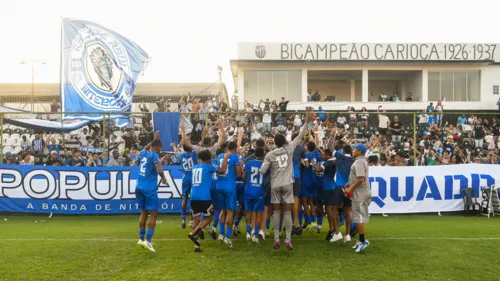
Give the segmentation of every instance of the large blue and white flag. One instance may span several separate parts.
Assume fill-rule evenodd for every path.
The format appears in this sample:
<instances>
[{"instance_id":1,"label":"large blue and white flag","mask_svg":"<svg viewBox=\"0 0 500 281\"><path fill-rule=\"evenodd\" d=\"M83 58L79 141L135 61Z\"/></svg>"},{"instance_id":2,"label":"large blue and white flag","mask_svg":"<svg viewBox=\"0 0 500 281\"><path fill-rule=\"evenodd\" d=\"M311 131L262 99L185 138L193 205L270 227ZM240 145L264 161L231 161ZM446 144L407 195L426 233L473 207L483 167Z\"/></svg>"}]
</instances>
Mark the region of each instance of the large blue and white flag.
<instances>
[{"instance_id":1,"label":"large blue and white flag","mask_svg":"<svg viewBox=\"0 0 500 281\"><path fill-rule=\"evenodd\" d=\"M130 112L137 78L145 68L150 58L148 54L135 43L115 32L92 22L70 19L63 19L62 25L61 82L61 105L65 119L101 120L104 114L87 114L83 112L95 112L112 113L110 118L129 118L126 114Z\"/></svg>"}]
</instances>

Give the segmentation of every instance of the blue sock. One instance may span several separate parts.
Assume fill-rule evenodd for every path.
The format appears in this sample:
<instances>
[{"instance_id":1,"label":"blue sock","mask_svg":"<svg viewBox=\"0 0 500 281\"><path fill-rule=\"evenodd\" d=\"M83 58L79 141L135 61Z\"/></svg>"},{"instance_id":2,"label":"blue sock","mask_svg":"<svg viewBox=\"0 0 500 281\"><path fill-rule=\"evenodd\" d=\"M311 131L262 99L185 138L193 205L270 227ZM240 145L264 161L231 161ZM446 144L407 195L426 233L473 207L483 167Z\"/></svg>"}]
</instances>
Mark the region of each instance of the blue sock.
<instances>
[{"instance_id":1,"label":"blue sock","mask_svg":"<svg viewBox=\"0 0 500 281\"><path fill-rule=\"evenodd\" d=\"M310 215L308 216L307 217L307 222L308 224L312 223L312 216Z\"/></svg>"},{"instance_id":2,"label":"blue sock","mask_svg":"<svg viewBox=\"0 0 500 281\"><path fill-rule=\"evenodd\" d=\"M140 228L139 231L141 241L142 240L144 240L145 234L146 232L144 228Z\"/></svg>"},{"instance_id":3,"label":"blue sock","mask_svg":"<svg viewBox=\"0 0 500 281\"><path fill-rule=\"evenodd\" d=\"M232 231L232 227L227 227L226 236L229 240L230 239L232 235L233 229Z\"/></svg>"},{"instance_id":4,"label":"blue sock","mask_svg":"<svg viewBox=\"0 0 500 281\"><path fill-rule=\"evenodd\" d=\"M299 226L302 225L304 214L304 213L302 210L298 212L298 216Z\"/></svg>"},{"instance_id":5,"label":"blue sock","mask_svg":"<svg viewBox=\"0 0 500 281\"><path fill-rule=\"evenodd\" d=\"M235 220L234 225L238 227L241 219L241 217L237 217Z\"/></svg>"},{"instance_id":6,"label":"blue sock","mask_svg":"<svg viewBox=\"0 0 500 281\"><path fill-rule=\"evenodd\" d=\"M181 208L181 216L182 220L184 220L185 222L186 216L186 210L182 210Z\"/></svg>"},{"instance_id":7,"label":"blue sock","mask_svg":"<svg viewBox=\"0 0 500 281\"><path fill-rule=\"evenodd\" d=\"M316 216L315 215L311 215L311 222L316 222Z\"/></svg>"},{"instance_id":8,"label":"blue sock","mask_svg":"<svg viewBox=\"0 0 500 281\"><path fill-rule=\"evenodd\" d=\"M323 216L318 216L317 219L317 223L318 225L322 225L323 223Z\"/></svg>"},{"instance_id":9,"label":"blue sock","mask_svg":"<svg viewBox=\"0 0 500 281\"><path fill-rule=\"evenodd\" d=\"M249 233L250 235L251 231L251 227L248 223L246 226L246 233Z\"/></svg>"},{"instance_id":10,"label":"blue sock","mask_svg":"<svg viewBox=\"0 0 500 281\"><path fill-rule=\"evenodd\" d=\"M224 235L225 231L225 223L220 222L219 225L219 235Z\"/></svg>"},{"instance_id":11,"label":"blue sock","mask_svg":"<svg viewBox=\"0 0 500 281\"><path fill-rule=\"evenodd\" d=\"M146 232L147 241L150 242L151 242L152 238L154 234L154 230L150 229L149 228Z\"/></svg>"},{"instance_id":12,"label":"blue sock","mask_svg":"<svg viewBox=\"0 0 500 281\"><path fill-rule=\"evenodd\" d=\"M280 227L279 225L280 232L282 230L283 220L280 220Z\"/></svg>"},{"instance_id":13,"label":"blue sock","mask_svg":"<svg viewBox=\"0 0 500 281\"><path fill-rule=\"evenodd\" d=\"M340 222L344 222L345 224L345 215L341 215L340 218Z\"/></svg>"},{"instance_id":14,"label":"blue sock","mask_svg":"<svg viewBox=\"0 0 500 281\"><path fill-rule=\"evenodd\" d=\"M200 222L204 220L204 214L201 214L200 218ZM196 227L195 225L194 227Z\"/></svg>"},{"instance_id":15,"label":"blue sock","mask_svg":"<svg viewBox=\"0 0 500 281\"><path fill-rule=\"evenodd\" d=\"M356 227L355 223L352 221L351 223L350 230L353 231Z\"/></svg>"},{"instance_id":16,"label":"blue sock","mask_svg":"<svg viewBox=\"0 0 500 281\"><path fill-rule=\"evenodd\" d=\"M255 226L254 232L254 236L258 236L258 234L260 231L260 226Z\"/></svg>"},{"instance_id":17,"label":"blue sock","mask_svg":"<svg viewBox=\"0 0 500 281\"><path fill-rule=\"evenodd\" d=\"M219 219L221 211L220 209L215 209L213 223L213 227L217 227L218 223L219 223Z\"/></svg>"},{"instance_id":18,"label":"blue sock","mask_svg":"<svg viewBox=\"0 0 500 281\"><path fill-rule=\"evenodd\" d=\"M267 219L266 222L266 229L269 230L270 228L270 219Z\"/></svg>"}]
</instances>

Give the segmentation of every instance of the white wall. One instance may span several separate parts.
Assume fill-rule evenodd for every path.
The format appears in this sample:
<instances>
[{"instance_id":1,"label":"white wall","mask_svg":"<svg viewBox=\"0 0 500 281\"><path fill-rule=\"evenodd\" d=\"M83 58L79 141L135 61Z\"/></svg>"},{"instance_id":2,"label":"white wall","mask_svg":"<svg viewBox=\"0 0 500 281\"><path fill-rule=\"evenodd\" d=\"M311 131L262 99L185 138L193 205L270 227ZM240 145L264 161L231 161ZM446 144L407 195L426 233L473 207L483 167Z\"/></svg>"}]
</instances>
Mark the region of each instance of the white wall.
<instances>
[{"instance_id":1,"label":"white wall","mask_svg":"<svg viewBox=\"0 0 500 281\"><path fill-rule=\"evenodd\" d=\"M500 95L493 95L493 85L500 85L500 66L494 66L486 66L481 69L480 77L481 81L480 89L481 93L481 101L487 104L491 107L496 108L496 104L500 96Z\"/></svg>"},{"instance_id":2,"label":"white wall","mask_svg":"<svg viewBox=\"0 0 500 281\"><path fill-rule=\"evenodd\" d=\"M408 92L411 92L414 98L414 101L420 101L422 97L422 72L419 72L409 76L408 77L406 81L406 90L403 94L402 92L401 95L403 100L407 100L406 99L408 95Z\"/></svg>"}]
</instances>

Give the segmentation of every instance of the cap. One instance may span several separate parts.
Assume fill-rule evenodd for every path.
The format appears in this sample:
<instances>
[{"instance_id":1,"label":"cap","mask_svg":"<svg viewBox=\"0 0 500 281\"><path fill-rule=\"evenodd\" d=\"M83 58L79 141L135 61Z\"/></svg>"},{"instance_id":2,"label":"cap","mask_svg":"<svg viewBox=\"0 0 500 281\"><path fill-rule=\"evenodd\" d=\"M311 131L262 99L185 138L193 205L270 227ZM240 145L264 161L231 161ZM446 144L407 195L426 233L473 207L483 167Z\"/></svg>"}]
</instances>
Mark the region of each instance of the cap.
<instances>
[{"instance_id":1,"label":"cap","mask_svg":"<svg viewBox=\"0 0 500 281\"><path fill-rule=\"evenodd\" d=\"M6 158L11 157L12 157L12 153L10 152L6 152L5 155Z\"/></svg>"},{"instance_id":2,"label":"cap","mask_svg":"<svg viewBox=\"0 0 500 281\"><path fill-rule=\"evenodd\" d=\"M360 143L355 145L354 144L353 148L358 150L362 153L365 153L367 149L365 145Z\"/></svg>"}]
</instances>

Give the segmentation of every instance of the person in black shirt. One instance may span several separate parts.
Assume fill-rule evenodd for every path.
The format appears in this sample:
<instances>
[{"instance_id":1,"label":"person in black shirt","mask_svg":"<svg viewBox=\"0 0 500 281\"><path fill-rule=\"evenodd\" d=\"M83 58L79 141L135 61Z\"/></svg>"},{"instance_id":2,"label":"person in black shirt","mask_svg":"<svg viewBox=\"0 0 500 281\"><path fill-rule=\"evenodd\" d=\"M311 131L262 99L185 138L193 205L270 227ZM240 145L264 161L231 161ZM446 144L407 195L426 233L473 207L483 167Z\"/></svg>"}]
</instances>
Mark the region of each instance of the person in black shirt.
<instances>
[{"instance_id":1,"label":"person in black shirt","mask_svg":"<svg viewBox=\"0 0 500 281\"><path fill-rule=\"evenodd\" d=\"M139 141L139 144L143 147L144 147L149 143L149 139L148 135L143 127L141 130L138 137Z\"/></svg>"},{"instance_id":2,"label":"person in black shirt","mask_svg":"<svg viewBox=\"0 0 500 281\"><path fill-rule=\"evenodd\" d=\"M125 142L125 147L127 148L131 148L132 146L133 145L138 143L139 141L133 130L130 130L127 134L122 136L122 138Z\"/></svg>"},{"instance_id":3,"label":"person in black shirt","mask_svg":"<svg viewBox=\"0 0 500 281\"><path fill-rule=\"evenodd\" d=\"M393 122L391 122L389 130L391 131L391 135L393 143L394 142L400 142L401 140L401 136L402 126L399 120L399 118L398 116L394 116Z\"/></svg>"},{"instance_id":4,"label":"person in black shirt","mask_svg":"<svg viewBox=\"0 0 500 281\"><path fill-rule=\"evenodd\" d=\"M51 151L50 156L46 162L46 166L62 166L62 162L58 159L58 156L56 151Z\"/></svg>"},{"instance_id":5,"label":"person in black shirt","mask_svg":"<svg viewBox=\"0 0 500 281\"><path fill-rule=\"evenodd\" d=\"M491 126L493 137L494 135L494 143L496 144L500 135L500 122L495 118L493 118Z\"/></svg>"},{"instance_id":6,"label":"person in black shirt","mask_svg":"<svg viewBox=\"0 0 500 281\"><path fill-rule=\"evenodd\" d=\"M289 101L284 98L286 97L282 97L282 99L278 106L279 107L279 111L281 112L285 112L287 108L287 106L289 102Z\"/></svg>"},{"instance_id":7,"label":"person in black shirt","mask_svg":"<svg viewBox=\"0 0 500 281\"><path fill-rule=\"evenodd\" d=\"M311 101L315 101L316 102L321 101L321 94L320 96L319 91L320 90L316 89L314 95L311 97Z\"/></svg>"},{"instance_id":8,"label":"person in black shirt","mask_svg":"<svg viewBox=\"0 0 500 281\"><path fill-rule=\"evenodd\" d=\"M485 135L485 130L482 124L481 125L481 120L477 119L475 123L474 130L475 147L478 148L482 148L483 143Z\"/></svg>"}]
</instances>

